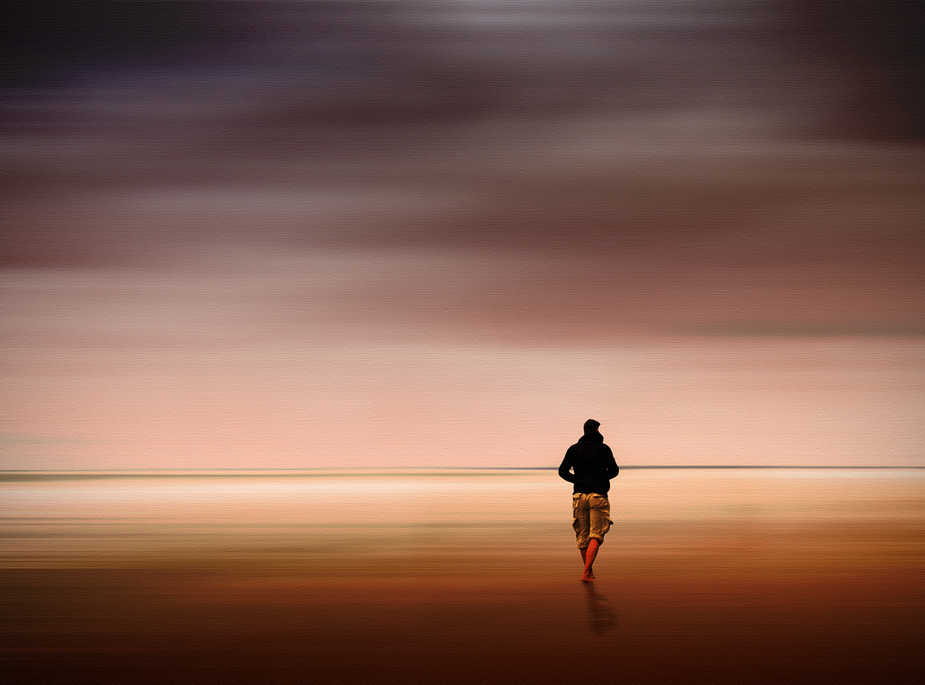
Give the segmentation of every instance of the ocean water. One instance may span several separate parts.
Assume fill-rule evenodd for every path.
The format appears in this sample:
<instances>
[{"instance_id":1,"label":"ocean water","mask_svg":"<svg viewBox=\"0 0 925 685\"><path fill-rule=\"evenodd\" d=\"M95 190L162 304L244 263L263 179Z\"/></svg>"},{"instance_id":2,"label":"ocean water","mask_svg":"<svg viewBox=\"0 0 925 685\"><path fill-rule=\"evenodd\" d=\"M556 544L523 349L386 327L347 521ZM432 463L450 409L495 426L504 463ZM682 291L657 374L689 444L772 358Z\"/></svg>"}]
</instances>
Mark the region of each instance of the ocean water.
<instances>
[{"instance_id":1,"label":"ocean water","mask_svg":"<svg viewBox=\"0 0 925 685\"><path fill-rule=\"evenodd\" d=\"M528 674L535 682L554 682L599 670L637 682L766 682L881 682L921 665L919 637L925 625L925 469L646 469L624 469L611 490L613 526L595 564L596 584L579 583L581 566L570 525L570 487L551 470L412 469L320 471L6 472L0 481L2 526L0 564L5 586L4 659L23 682L67 682L70 677L96 682L299 682L316 678L353 683L376 679L389 682L468 682L489 672L499 679ZM574 661L574 655L590 646L595 659Z\"/></svg>"}]
</instances>

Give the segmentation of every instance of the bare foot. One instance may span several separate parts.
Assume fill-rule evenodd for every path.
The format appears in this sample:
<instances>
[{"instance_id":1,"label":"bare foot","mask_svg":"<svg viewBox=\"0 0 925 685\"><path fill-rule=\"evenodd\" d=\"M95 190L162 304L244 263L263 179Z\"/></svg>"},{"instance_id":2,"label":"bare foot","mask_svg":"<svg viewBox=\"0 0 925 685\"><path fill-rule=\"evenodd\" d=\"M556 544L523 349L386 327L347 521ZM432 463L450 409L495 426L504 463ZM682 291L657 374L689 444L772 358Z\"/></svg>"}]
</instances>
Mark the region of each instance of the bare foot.
<instances>
[{"instance_id":1,"label":"bare foot","mask_svg":"<svg viewBox=\"0 0 925 685\"><path fill-rule=\"evenodd\" d=\"M581 581L585 583L593 582L596 580L594 574L589 570L582 575Z\"/></svg>"}]
</instances>

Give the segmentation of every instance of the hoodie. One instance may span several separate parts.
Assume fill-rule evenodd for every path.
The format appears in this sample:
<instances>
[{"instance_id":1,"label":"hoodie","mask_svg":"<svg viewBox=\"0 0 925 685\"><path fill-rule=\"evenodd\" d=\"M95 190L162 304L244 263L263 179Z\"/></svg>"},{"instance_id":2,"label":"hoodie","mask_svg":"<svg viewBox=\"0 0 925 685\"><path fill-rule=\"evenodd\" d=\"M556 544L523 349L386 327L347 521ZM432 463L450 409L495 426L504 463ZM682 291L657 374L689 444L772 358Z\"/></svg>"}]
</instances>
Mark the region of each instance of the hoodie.
<instances>
[{"instance_id":1,"label":"hoodie","mask_svg":"<svg viewBox=\"0 0 925 685\"><path fill-rule=\"evenodd\" d=\"M588 431L573 445L569 447L558 470L558 475L565 480L573 483L573 493L594 493L605 495L609 492L611 479L618 475L619 470L610 447L603 442L603 436L596 431Z\"/></svg>"}]
</instances>

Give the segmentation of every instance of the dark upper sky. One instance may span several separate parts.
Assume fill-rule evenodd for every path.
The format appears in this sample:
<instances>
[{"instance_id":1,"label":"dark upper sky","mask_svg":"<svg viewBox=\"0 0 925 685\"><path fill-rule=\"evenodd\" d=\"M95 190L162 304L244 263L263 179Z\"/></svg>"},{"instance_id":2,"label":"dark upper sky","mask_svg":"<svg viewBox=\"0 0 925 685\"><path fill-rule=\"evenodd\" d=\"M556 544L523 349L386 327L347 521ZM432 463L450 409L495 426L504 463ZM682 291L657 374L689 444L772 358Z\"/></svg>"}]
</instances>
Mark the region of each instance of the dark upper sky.
<instances>
[{"instance_id":1,"label":"dark upper sky","mask_svg":"<svg viewBox=\"0 0 925 685\"><path fill-rule=\"evenodd\" d=\"M45 2L4 4L5 130L13 154L6 173L17 199L6 260L12 265L104 263L168 258L186 241L269 245L284 250L323 245L531 251L654 259L675 270L683 263L698 271L734 273L754 258L842 273L870 260L899 277L919 269L921 148L925 126L921 11L916 3L888 2L556 2L523 2ZM103 225L92 206L97 194L168 193L173 187L203 211L236 212L249 202L242 190L265 196L248 207L275 215L257 231L201 222L161 226ZM314 231L276 194L340 194L346 210L322 231ZM393 220L362 222L369 206L350 211L350 197L361 195L378 207L382 195L406 197L410 207ZM79 212L67 198L81 196Z\"/></svg>"}]
</instances>

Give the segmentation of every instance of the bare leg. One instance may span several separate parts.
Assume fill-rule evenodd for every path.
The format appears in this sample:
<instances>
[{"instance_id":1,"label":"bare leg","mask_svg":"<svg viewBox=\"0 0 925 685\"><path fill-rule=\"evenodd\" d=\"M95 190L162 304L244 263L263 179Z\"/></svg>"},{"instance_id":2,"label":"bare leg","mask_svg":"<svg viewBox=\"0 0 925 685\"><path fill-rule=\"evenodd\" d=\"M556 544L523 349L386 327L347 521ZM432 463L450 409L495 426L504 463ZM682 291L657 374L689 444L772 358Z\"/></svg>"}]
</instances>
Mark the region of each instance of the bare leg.
<instances>
[{"instance_id":1,"label":"bare leg","mask_svg":"<svg viewBox=\"0 0 925 685\"><path fill-rule=\"evenodd\" d=\"M584 572L581 579L584 582L593 582L595 579L592 567L600 545L600 541L596 538L592 538L589 542L587 550L584 550L582 555L585 562Z\"/></svg>"},{"instance_id":2,"label":"bare leg","mask_svg":"<svg viewBox=\"0 0 925 685\"><path fill-rule=\"evenodd\" d=\"M581 556L583 566L586 565L587 552L587 548L579 549ZM589 569L589 574L592 579L594 578L593 570Z\"/></svg>"}]
</instances>

